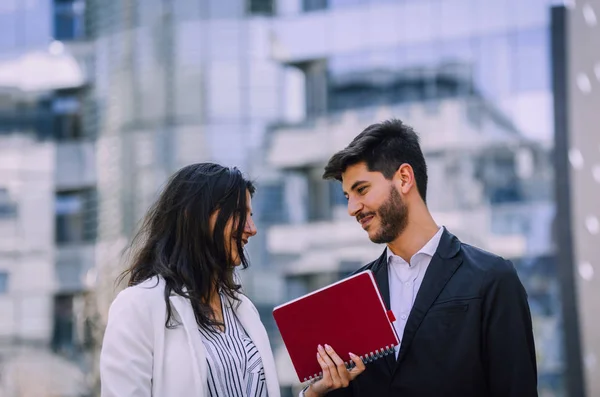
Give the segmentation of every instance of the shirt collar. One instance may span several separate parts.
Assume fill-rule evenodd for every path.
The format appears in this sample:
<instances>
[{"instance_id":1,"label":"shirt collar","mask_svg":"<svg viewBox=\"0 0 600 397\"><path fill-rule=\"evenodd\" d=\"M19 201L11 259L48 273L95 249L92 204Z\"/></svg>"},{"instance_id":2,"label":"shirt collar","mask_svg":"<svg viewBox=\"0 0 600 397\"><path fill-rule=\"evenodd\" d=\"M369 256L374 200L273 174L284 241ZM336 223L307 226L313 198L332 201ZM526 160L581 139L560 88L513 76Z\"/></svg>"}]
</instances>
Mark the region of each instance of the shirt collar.
<instances>
[{"instance_id":1,"label":"shirt collar","mask_svg":"<svg viewBox=\"0 0 600 397\"><path fill-rule=\"evenodd\" d=\"M416 253L413 256L413 257L419 254L425 254L431 257L433 257L439 245L444 230L444 226L440 227L435 235ZM392 258L396 256L390 249L386 247L387 253L388 264Z\"/></svg>"}]
</instances>

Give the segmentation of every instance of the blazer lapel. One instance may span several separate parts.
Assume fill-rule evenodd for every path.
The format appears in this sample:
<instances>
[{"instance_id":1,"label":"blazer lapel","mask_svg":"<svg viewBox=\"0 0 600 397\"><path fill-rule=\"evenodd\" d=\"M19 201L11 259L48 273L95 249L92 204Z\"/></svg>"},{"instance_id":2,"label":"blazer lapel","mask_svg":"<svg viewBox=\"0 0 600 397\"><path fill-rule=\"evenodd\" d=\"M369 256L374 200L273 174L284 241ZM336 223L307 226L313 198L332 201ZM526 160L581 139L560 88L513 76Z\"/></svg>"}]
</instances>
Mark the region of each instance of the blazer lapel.
<instances>
[{"instance_id":1,"label":"blazer lapel","mask_svg":"<svg viewBox=\"0 0 600 397\"><path fill-rule=\"evenodd\" d=\"M173 307L178 314L187 336L188 343L192 357L192 363L195 383L198 395L203 396L207 395L207 389L205 383L201 379L207 379L208 373L208 369L205 352L192 307L188 299L173 293L170 297L170 301Z\"/></svg>"},{"instance_id":2,"label":"blazer lapel","mask_svg":"<svg viewBox=\"0 0 600 397\"><path fill-rule=\"evenodd\" d=\"M252 340L260 353L264 369L266 381L267 389L269 397L280 397L280 391L277 372L273 354L266 331L260 319L259 313L246 296L240 294L238 297L241 301L235 311L238 318L248 335ZM236 308L236 303L234 302L232 307Z\"/></svg>"},{"instance_id":3,"label":"blazer lapel","mask_svg":"<svg viewBox=\"0 0 600 397\"><path fill-rule=\"evenodd\" d=\"M386 251L385 249L383 253L374 264L373 269L374 277L378 286L387 310L390 310L390 295L389 282L388 267ZM391 373L394 368L395 364L395 354L389 354L382 359L386 362L387 369Z\"/></svg>"},{"instance_id":4,"label":"blazer lapel","mask_svg":"<svg viewBox=\"0 0 600 397\"><path fill-rule=\"evenodd\" d=\"M377 260L374 265L372 270L374 274L375 279L381 294L387 310L390 310L390 296L389 283L388 268L386 251L384 249L384 252Z\"/></svg>"},{"instance_id":5,"label":"blazer lapel","mask_svg":"<svg viewBox=\"0 0 600 397\"><path fill-rule=\"evenodd\" d=\"M417 295L412 309L407 320L395 369L397 370L412 342L426 314L445 286L462 262L462 258L460 254L460 241L446 230L444 230L438 248L429 265Z\"/></svg>"}]
</instances>

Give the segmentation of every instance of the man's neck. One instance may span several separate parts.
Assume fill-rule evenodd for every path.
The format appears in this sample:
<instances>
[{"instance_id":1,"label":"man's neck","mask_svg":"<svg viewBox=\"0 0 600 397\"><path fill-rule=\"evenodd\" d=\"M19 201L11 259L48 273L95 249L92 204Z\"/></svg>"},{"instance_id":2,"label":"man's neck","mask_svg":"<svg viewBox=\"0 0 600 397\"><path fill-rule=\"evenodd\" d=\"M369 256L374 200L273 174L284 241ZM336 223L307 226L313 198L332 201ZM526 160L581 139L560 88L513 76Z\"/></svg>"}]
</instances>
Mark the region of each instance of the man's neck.
<instances>
[{"instance_id":1,"label":"man's neck","mask_svg":"<svg viewBox=\"0 0 600 397\"><path fill-rule=\"evenodd\" d=\"M412 220L409 218L407 226L401 234L393 241L387 244L388 247L395 255L399 256L409 263L413 255L414 255L426 245L435 235L440 230L428 211L420 217L415 217Z\"/></svg>"}]
</instances>

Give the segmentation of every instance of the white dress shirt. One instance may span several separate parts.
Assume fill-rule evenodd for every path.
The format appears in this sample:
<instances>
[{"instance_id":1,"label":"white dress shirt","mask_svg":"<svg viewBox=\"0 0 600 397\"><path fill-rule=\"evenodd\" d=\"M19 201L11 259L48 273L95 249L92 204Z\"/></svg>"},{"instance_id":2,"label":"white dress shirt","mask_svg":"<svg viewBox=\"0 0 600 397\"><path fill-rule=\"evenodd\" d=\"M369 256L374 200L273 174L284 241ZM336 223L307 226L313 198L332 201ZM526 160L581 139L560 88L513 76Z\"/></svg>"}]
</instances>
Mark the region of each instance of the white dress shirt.
<instances>
[{"instance_id":1,"label":"white dress shirt","mask_svg":"<svg viewBox=\"0 0 600 397\"><path fill-rule=\"evenodd\" d=\"M440 227L437 233L416 253L411 258L409 263L399 256L396 255L387 247L389 289L390 295L390 307L396 318L394 323L394 327L401 342L408 317L412 308L426 271L432 258L438 247L444 228ZM394 349L397 359L400 347L398 346Z\"/></svg>"}]
</instances>

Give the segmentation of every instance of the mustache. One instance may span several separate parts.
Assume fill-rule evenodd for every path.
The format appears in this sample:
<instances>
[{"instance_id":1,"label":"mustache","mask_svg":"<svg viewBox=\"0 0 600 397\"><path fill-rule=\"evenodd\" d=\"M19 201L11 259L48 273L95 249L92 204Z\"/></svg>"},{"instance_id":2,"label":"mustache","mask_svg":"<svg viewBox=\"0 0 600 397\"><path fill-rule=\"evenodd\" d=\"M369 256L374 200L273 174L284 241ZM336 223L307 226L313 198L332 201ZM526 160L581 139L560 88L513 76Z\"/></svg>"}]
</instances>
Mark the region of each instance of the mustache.
<instances>
[{"instance_id":1,"label":"mustache","mask_svg":"<svg viewBox=\"0 0 600 397\"><path fill-rule=\"evenodd\" d=\"M356 216L357 223L358 222L359 222L364 218L370 216L375 216L376 214L376 212L368 212L366 213L361 213Z\"/></svg>"}]
</instances>

